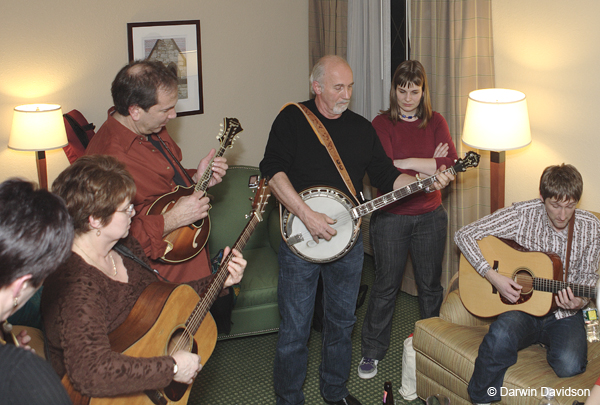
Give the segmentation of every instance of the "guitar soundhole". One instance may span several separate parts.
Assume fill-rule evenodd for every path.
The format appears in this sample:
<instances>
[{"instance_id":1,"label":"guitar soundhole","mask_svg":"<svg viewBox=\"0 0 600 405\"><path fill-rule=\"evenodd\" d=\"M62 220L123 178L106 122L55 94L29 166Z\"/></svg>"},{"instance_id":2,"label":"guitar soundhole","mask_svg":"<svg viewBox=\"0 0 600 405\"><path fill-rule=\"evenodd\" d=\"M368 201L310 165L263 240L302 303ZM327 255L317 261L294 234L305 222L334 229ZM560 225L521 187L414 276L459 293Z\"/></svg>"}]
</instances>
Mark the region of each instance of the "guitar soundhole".
<instances>
[{"instance_id":1,"label":"guitar soundhole","mask_svg":"<svg viewBox=\"0 0 600 405\"><path fill-rule=\"evenodd\" d=\"M513 275L513 280L522 286L520 297L517 301L513 303L509 301L502 296L501 295L501 299L504 304L511 305L516 305L524 303L528 301L532 297L534 288L533 287L534 276L532 274L527 268L521 268L517 269Z\"/></svg>"},{"instance_id":2,"label":"guitar soundhole","mask_svg":"<svg viewBox=\"0 0 600 405\"><path fill-rule=\"evenodd\" d=\"M168 345L167 353L174 353L179 350L185 350L198 354L198 348L196 343L186 330L180 327L173 335ZM164 390L164 394L172 401L179 401L184 395L188 389L189 385L180 382L172 381Z\"/></svg>"},{"instance_id":3,"label":"guitar soundhole","mask_svg":"<svg viewBox=\"0 0 600 405\"><path fill-rule=\"evenodd\" d=\"M530 295L533 291L533 276L528 269L518 269L514 275L513 280L523 287L521 291L521 295Z\"/></svg>"}]
</instances>

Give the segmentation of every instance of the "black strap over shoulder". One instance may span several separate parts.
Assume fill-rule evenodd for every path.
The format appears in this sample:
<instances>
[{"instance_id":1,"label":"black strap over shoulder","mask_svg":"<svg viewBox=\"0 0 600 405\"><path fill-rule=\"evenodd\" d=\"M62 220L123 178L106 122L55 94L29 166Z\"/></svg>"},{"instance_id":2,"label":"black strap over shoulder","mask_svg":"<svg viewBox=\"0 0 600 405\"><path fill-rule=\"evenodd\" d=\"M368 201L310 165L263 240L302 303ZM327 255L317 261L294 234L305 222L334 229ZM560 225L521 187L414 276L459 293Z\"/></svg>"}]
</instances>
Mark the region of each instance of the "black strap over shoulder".
<instances>
[{"instance_id":1,"label":"black strap over shoulder","mask_svg":"<svg viewBox=\"0 0 600 405\"><path fill-rule=\"evenodd\" d=\"M152 268L145 262L135 255L130 249L125 246L120 242L119 242L112 248L116 251L122 255L134 261L166 282L171 282L161 275L158 270Z\"/></svg>"}]
</instances>

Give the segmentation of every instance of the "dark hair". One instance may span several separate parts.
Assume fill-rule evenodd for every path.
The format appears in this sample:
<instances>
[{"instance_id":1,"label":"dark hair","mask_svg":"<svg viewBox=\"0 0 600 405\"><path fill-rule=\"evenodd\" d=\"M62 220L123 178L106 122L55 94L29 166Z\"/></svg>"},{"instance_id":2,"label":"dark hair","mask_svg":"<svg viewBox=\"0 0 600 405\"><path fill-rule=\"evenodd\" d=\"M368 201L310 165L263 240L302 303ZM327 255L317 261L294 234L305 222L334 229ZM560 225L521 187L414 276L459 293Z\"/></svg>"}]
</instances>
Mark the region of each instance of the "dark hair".
<instances>
[{"instance_id":1,"label":"dark hair","mask_svg":"<svg viewBox=\"0 0 600 405\"><path fill-rule=\"evenodd\" d=\"M112 83L111 90L114 105L117 112L124 116L129 116L129 107L137 105L147 112L150 108L158 103L158 98L157 93L159 89L170 91L176 91L178 84L177 72L158 61L139 60L131 62L120 70Z\"/></svg>"},{"instance_id":2,"label":"dark hair","mask_svg":"<svg viewBox=\"0 0 600 405\"><path fill-rule=\"evenodd\" d=\"M421 100L417 109L416 116L422 120L418 128L425 128L431 119L433 114L431 103L428 83L425 69L419 61L413 60L408 60L401 63L397 68L393 76L390 91L390 107L386 110L380 113L388 115L393 123L397 123L400 119L401 114L396 91L398 86L403 87L413 84L422 89L422 95Z\"/></svg>"},{"instance_id":3,"label":"dark hair","mask_svg":"<svg viewBox=\"0 0 600 405\"><path fill-rule=\"evenodd\" d=\"M105 155L85 155L76 160L73 164L69 166L57 177L52 186L52 191L64 199L73 221L74 228L77 235L83 234L91 229L89 222L89 216L99 219L102 225L108 224L119 206L127 199L132 200L136 192L135 182L123 163L111 156Z\"/></svg>"},{"instance_id":4,"label":"dark hair","mask_svg":"<svg viewBox=\"0 0 600 405\"><path fill-rule=\"evenodd\" d=\"M567 201L572 200L576 202L580 201L583 190L583 180L581 175L577 169L571 164L564 164L549 166L545 168L541 176L539 189L541 197L544 201L548 198L554 198L558 201Z\"/></svg>"},{"instance_id":5,"label":"dark hair","mask_svg":"<svg viewBox=\"0 0 600 405\"><path fill-rule=\"evenodd\" d=\"M66 207L64 203L60 198L46 190L36 189L32 183L18 179L10 179L0 184L0 288L7 286L22 276L32 274L31 281L32 287L39 287L45 278L54 271L69 257L74 235L73 226Z\"/></svg>"}]
</instances>

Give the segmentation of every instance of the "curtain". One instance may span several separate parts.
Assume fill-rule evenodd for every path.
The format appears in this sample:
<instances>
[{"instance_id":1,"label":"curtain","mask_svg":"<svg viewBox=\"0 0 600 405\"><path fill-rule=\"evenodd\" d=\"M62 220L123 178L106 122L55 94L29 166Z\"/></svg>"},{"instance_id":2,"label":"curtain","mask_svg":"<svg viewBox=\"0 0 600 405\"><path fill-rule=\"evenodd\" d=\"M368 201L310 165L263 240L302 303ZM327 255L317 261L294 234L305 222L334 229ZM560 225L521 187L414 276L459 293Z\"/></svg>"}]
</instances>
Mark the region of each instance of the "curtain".
<instances>
[{"instance_id":1,"label":"curtain","mask_svg":"<svg viewBox=\"0 0 600 405\"><path fill-rule=\"evenodd\" d=\"M460 157L469 148L461 142L462 129L468 96L470 92L477 89L495 87L494 71L491 0L412 0L411 21L411 59L419 60L427 71L433 106L447 121ZM453 240L454 233L461 227L489 213L489 153L483 152L479 168L458 174L456 180L445 193L443 202L449 214L449 225L442 280L442 284L446 288L451 277L458 271L459 257L460 253Z\"/></svg>"},{"instance_id":2,"label":"curtain","mask_svg":"<svg viewBox=\"0 0 600 405\"><path fill-rule=\"evenodd\" d=\"M348 0L348 62L353 71L354 80L353 94L350 109L371 121L383 109L387 109L389 105L389 92L391 80L391 45L390 0L367 1L357 0Z\"/></svg>"},{"instance_id":3,"label":"curtain","mask_svg":"<svg viewBox=\"0 0 600 405\"><path fill-rule=\"evenodd\" d=\"M309 72L315 64L323 55L334 54L346 58L347 40L347 28L348 0L309 0Z\"/></svg>"}]
</instances>

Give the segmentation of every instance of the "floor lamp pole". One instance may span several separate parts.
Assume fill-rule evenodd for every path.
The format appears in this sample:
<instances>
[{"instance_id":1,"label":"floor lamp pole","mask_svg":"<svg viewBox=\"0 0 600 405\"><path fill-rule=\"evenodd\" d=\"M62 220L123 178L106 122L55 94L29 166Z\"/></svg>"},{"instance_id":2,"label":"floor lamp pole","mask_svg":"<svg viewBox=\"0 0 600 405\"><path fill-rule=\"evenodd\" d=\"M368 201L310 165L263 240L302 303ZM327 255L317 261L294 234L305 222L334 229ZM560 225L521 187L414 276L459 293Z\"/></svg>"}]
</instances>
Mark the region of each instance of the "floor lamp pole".
<instances>
[{"instance_id":1,"label":"floor lamp pole","mask_svg":"<svg viewBox=\"0 0 600 405\"><path fill-rule=\"evenodd\" d=\"M39 188L46 190L48 189L47 178L47 169L45 151L36 151L36 163L38 174Z\"/></svg>"},{"instance_id":2,"label":"floor lamp pole","mask_svg":"<svg viewBox=\"0 0 600 405\"><path fill-rule=\"evenodd\" d=\"M497 210L504 207L505 195L505 151L495 152L497 151L490 151L490 178L491 200L490 202L491 206L491 213L493 213Z\"/></svg>"}]
</instances>

